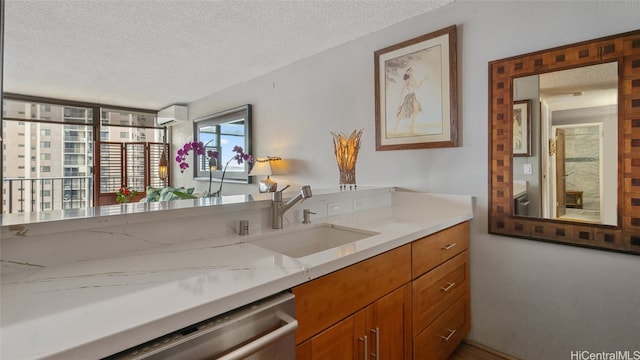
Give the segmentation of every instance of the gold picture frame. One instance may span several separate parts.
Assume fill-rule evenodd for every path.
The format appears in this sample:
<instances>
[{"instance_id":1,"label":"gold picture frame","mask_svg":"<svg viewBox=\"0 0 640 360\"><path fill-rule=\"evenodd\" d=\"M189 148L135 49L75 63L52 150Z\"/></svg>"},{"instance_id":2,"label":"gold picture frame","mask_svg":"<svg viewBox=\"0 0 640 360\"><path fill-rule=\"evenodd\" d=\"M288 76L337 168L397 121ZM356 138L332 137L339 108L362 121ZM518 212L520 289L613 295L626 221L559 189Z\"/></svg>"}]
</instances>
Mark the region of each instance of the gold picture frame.
<instances>
[{"instance_id":1,"label":"gold picture frame","mask_svg":"<svg viewBox=\"0 0 640 360\"><path fill-rule=\"evenodd\" d=\"M458 146L457 91L457 55L456 25L448 27L374 52L375 84L376 151L426 148L451 147Z\"/></svg>"}]
</instances>

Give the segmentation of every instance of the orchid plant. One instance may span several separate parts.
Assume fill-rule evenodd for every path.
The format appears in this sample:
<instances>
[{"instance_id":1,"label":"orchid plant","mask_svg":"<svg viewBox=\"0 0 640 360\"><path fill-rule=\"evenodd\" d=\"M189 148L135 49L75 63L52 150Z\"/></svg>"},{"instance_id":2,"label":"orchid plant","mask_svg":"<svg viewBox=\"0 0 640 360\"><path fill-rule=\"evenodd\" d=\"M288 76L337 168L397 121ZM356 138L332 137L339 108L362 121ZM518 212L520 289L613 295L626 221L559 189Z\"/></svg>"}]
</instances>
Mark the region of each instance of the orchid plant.
<instances>
[{"instance_id":1,"label":"orchid plant","mask_svg":"<svg viewBox=\"0 0 640 360\"><path fill-rule=\"evenodd\" d=\"M181 174L190 166L187 162L187 157L192 150L196 156L205 155L208 160L210 169L209 176L209 187L208 196L220 196L224 179L226 173L227 167L231 161L235 160L239 164L243 164L243 162L252 163L254 160L252 155L245 153L243 148L240 146L234 146L232 151L236 153L232 158L228 160L224 167L220 184L220 188L215 193L211 193L212 176L217 167L217 160L220 152L211 150L206 150L206 144L200 141L186 142L183 147L177 150L177 154L175 160L179 165Z\"/></svg>"}]
</instances>

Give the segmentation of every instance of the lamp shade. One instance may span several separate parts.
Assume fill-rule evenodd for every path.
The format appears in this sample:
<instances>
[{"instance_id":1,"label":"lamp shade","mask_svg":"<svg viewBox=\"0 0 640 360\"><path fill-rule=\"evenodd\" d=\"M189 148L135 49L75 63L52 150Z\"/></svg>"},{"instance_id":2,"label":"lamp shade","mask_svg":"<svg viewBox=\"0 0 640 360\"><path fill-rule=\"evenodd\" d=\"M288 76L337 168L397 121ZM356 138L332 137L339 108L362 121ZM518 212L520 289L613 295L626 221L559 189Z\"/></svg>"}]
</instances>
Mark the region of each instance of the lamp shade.
<instances>
[{"instance_id":1,"label":"lamp shade","mask_svg":"<svg viewBox=\"0 0 640 360\"><path fill-rule=\"evenodd\" d=\"M270 162L268 158L256 158L256 160L254 163L253 167L249 173L249 176L268 176L272 175L272 171Z\"/></svg>"}]
</instances>

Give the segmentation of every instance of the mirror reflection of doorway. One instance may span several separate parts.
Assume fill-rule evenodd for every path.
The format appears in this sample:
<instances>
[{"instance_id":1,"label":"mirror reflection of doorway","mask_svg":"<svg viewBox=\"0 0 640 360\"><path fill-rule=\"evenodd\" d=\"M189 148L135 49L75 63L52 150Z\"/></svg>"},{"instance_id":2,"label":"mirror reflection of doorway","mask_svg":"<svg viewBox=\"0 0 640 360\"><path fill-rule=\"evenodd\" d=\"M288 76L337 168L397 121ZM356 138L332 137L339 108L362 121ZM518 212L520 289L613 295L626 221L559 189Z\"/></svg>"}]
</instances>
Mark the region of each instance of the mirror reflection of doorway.
<instances>
[{"instance_id":1,"label":"mirror reflection of doorway","mask_svg":"<svg viewBox=\"0 0 640 360\"><path fill-rule=\"evenodd\" d=\"M514 79L513 99L514 103L525 100L531 100L531 154L527 156L513 156L513 186L524 183L524 190L529 200L527 216L532 217L614 225L618 224L617 212L618 162L618 63L613 62L522 77ZM565 146L559 150L566 150L558 155L556 145L556 129L563 129L565 136ZM566 154L564 162L558 157ZM514 191L514 200L519 193ZM591 146L583 150L587 144Z\"/></svg>"},{"instance_id":2,"label":"mirror reflection of doorway","mask_svg":"<svg viewBox=\"0 0 640 360\"><path fill-rule=\"evenodd\" d=\"M540 129L540 165L541 169L540 184L542 217L550 219L617 225L618 149L618 101L617 85L618 63L604 63L592 66L542 74L539 75ZM563 129L564 135L556 136L556 129Z\"/></svg>"},{"instance_id":3,"label":"mirror reflection of doorway","mask_svg":"<svg viewBox=\"0 0 640 360\"><path fill-rule=\"evenodd\" d=\"M565 133L563 129L555 128L555 143L556 149L555 158L556 190L556 217L559 218L563 217L566 213L566 177L568 176L566 173L565 160Z\"/></svg>"},{"instance_id":4,"label":"mirror reflection of doorway","mask_svg":"<svg viewBox=\"0 0 640 360\"><path fill-rule=\"evenodd\" d=\"M602 214L602 192L603 166L602 162L603 156L603 123L598 123L554 126L556 153L551 157L555 157L552 162L556 180L556 213L554 217L559 219L601 223L603 219Z\"/></svg>"}]
</instances>

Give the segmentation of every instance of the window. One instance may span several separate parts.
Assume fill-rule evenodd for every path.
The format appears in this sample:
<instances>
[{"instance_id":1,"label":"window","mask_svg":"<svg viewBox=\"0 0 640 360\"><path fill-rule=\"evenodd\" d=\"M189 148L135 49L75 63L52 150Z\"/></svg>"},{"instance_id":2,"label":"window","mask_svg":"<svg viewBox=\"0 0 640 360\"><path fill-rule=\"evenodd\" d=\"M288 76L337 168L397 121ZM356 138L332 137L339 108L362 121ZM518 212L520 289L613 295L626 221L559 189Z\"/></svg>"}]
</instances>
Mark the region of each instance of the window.
<instances>
[{"instance_id":1,"label":"window","mask_svg":"<svg viewBox=\"0 0 640 360\"><path fill-rule=\"evenodd\" d=\"M70 167L72 168L65 168L64 171L64 176L67 177L75 176L79 176L79 169L74 167Z\"/></svg>"},{"instance_id":2,"label":"window","mask_svg":"<svg viewBox=\"0 0 640 360\"><path fill-rule=\"evenodd\" d=\"M226 169L226 175L225 179L232 179L244 183L248 183L249 179L248 174L248 167L246 163L240 164L234 161L230 161L235 155L233 151L234 146L241 146L246 153L251 153L251 105L246 105L231 110L201 118L194 121L194 138L204 143L207 150L217 150L219 153L218 161L220 165L218 169L213 173L213 178L220 179L224 170ZM195 177L209 178L209 169L205 156L199 156L194 168Z\"/></svg>"},{"instance_id":3,"label":"window","mask_svg":"<svg viewBox=\"0 0 640 360\"><path fill-rule=\"evenodd\" d=\"M51 190L43 190L42 192L42 196L50 197L51 195Z\"/></svg>"},{"instance_id":4,"label":"window","mask_svg":"<svg viewBox=\"0 0 640 360\"><path fill-rule=\"evenodd\" d=\"M64 146L64 150L65 154L84 154L86 148L84 143L73 143L65 142Z\"/></svg>"},{"instance_id":5,"label":"window","mask_svg":"<svg viewBox=\"0 0 640 360\"><path fill-rule=\"evenodd\" d=\"M69 176L70 180L83 183L82 194L78 194L77 204L66 203L69 208L95 205L92 198L94 183L92 177L101 174L99 170L105 167L104 160L94 156L94 140L120 142L123 147L135 142L135 148L118 154L122 161L122 171L118 172L117 183L118 188L126 178L138 191L143 191L147 185L162 186L157 173L157 164L162 148L162 137L166 131L157 127L155 121L156 111L134 111L118 109L103 109L98 106L65 101L63 106L52 99L45 103L41 103L34 98L22 97L13 100L11 94L3 99L3 130L12 132L4 136L10 137L16 140L9 143L3 142L2 156L7 158L11 166L3 166L3 176L11 178L40 178L37 182L37 190L25 185L27 191L38 196L24 201L26 203L49 194L50 207L56 209L64 206L58 201L56 189L60 189L58 177ZM27 208L26 212L44 210L44 202L38 199L32 208ZM99 130L100 134L96 136L93 130ZM9 206L14 212L17 206ZM69 201L73 202L74 194ZM28 165L25 159L30 159Z\"/></svg>"},{"instance_id":6,"label":"window","mask_svg":"<svg viewBox=\"0 0 640 360\"><path fill-rule=\"evenodd\" d=\"M65 154L64 157L64 165L88 165L85 161L85 155L83 154Z\"/></svg>"},{"instance_id":7,"label":"window","mask_svg":"<svg viewBox=\"0 0 640 360\"><path fill-rule=\"evenodd\" d=\"M158 176L158 165L160 157L162 153L163 143L111 143L99 143L100 164L99 173L99 189L100 193L108 193L116 191L123 184L124 180L123 174L126 174L126 185L140 192L144 191L146 186L150 186L159 187L164 185Z\"/></svg>"},{"instance_id":8,"label":"window","mask_svg":"<svg viewBox=\"0 0 640 360\"><path fill-rule=\"evenodd\" d=\"M90 111L90 109L74 107L64 107L64 115L65 119L86 119L90 118L91 109Z\"/></svg>"}]
</instances>

